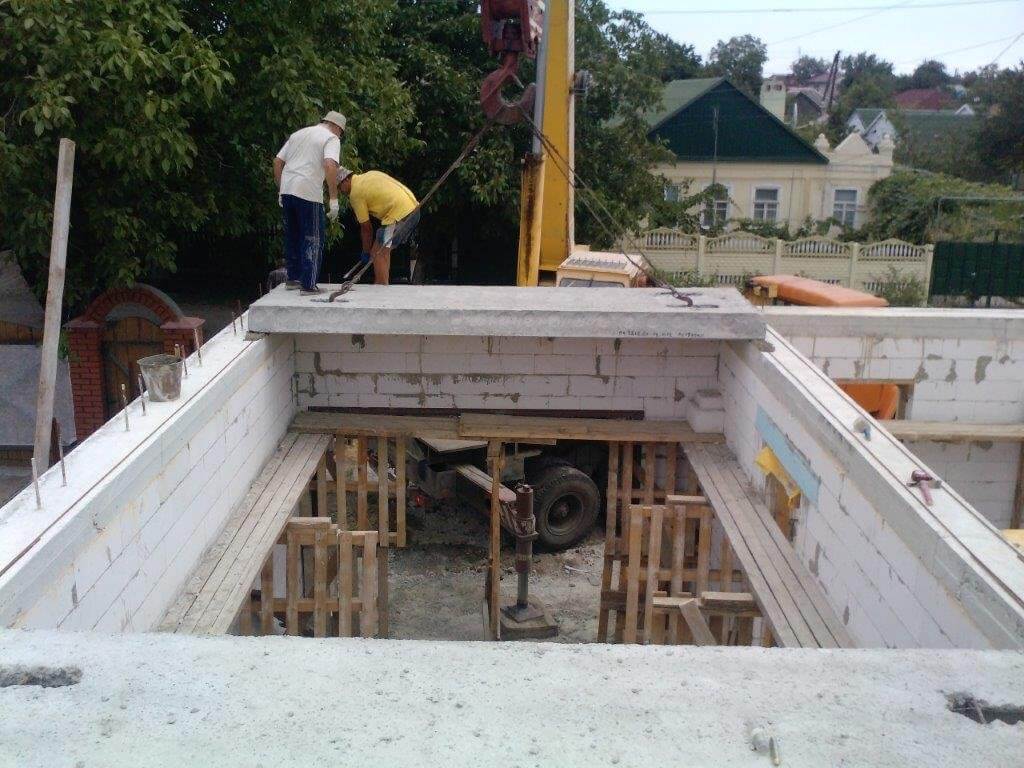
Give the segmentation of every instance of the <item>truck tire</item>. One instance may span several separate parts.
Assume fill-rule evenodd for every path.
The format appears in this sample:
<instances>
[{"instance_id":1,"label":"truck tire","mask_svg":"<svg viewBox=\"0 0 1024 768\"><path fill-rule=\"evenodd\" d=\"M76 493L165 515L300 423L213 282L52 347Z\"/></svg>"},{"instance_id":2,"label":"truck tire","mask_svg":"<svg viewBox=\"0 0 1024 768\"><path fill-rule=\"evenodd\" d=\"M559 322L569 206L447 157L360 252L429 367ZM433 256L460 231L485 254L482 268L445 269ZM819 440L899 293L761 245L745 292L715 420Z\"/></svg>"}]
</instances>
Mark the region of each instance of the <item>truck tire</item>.
<instances>
[{"instance_id":1,"label":"truck tire","mask_svg":"<svg viewBox=\"0 0 1024 768\"><path fill-rule=\"evenodd\" d=\"M600 494L594 482L585 474L572 466L551 466L540 472L532 484L534 489L534 509L539 545L548 550L564 550L584 538L594 526L600 508Z\"/></svg>"}]
</instances>

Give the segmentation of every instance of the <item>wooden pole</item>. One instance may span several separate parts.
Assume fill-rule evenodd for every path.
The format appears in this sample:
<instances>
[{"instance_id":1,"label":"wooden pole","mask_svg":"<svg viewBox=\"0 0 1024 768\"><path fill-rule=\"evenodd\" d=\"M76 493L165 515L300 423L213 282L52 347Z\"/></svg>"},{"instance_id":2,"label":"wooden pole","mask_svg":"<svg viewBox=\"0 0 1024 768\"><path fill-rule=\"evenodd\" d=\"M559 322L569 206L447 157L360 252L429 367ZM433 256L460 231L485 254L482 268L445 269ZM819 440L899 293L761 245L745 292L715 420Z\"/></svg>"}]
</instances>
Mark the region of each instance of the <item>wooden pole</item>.
<instances>
[{"instance_id":1,"label":"wooden pole","mask_svg":"<svg viewBox=\"0 0 1024 768\"><path fill-rule=\"evenodd\" d=\"M489 470L492 478L490 505L490 540L489 589L488 602L490 607L489 620L489 631L492 640L499 640L500 583L500 495L502 460L502 443L498 440L490 440L488 447Z\"/></svg>"},{"instance_id":2,"label":"wooden pole","mask_svg":"<svg viewBox=\"0 0 1024 768\"><path fill-rule=\"evenodd\" d=\"M51 423L53 416L55 390L68 239L69 233L75 146L73 141L62 138L60 142L54 208L43 340L41 348L36 413L34 452L37 466L42 472L50 466Z\"/></svg>"}]
</instances>

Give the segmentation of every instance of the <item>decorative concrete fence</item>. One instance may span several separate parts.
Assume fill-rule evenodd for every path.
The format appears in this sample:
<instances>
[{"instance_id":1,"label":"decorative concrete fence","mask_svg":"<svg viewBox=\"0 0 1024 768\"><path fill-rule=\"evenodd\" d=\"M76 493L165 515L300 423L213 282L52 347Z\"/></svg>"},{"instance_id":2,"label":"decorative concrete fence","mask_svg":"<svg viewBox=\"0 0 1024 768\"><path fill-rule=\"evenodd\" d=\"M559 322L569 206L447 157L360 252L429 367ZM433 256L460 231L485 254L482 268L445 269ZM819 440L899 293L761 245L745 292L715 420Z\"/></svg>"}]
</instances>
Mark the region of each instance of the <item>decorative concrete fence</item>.
<instances>
[{"instance_id":1,"label":"decorative concrete fence","mask_svg":"<svg viewBox=\"0 0 1024 768\"><path fill-rule=\"evenodd\" d=\"M751 276L761 274L796 274L869 292L877 292L880 282L893 266L903 274L916 276L924 283L927 294L932 269L933 245L920 246L894 239L868 244L839 241L824 237L812 237L790 241L771 239L748 233L728 233L716 238L690 234L667 228L649 230L641 236L640 243L653 265L665 273L678 275L689 272L705 277L714 277L718 284L738 285Z\"/></svg>"}]
</instances>

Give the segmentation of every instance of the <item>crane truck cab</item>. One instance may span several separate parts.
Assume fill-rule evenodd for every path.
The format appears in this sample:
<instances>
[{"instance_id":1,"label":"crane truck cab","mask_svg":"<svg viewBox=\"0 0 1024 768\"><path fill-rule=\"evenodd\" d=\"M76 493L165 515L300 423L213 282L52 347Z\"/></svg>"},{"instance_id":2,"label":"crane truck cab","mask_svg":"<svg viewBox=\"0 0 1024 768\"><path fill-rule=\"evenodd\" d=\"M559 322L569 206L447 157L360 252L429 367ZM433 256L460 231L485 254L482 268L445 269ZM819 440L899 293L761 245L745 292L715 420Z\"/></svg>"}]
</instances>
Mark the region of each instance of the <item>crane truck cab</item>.
<instances>
[{"instance_id":1,"label":"crane truck cab","mask_svg":"<svg viewBox=\"0 0 1024 768\"><path fill-rule=\"evenodd\" d=\"M578 245L576 250L558 267L555 284L559 287L644 287L648 284L646 278L641 270L621 253L597 252L581 249ZM637 262L642 257L636 257Z\"/></svg>"}]
</instances>

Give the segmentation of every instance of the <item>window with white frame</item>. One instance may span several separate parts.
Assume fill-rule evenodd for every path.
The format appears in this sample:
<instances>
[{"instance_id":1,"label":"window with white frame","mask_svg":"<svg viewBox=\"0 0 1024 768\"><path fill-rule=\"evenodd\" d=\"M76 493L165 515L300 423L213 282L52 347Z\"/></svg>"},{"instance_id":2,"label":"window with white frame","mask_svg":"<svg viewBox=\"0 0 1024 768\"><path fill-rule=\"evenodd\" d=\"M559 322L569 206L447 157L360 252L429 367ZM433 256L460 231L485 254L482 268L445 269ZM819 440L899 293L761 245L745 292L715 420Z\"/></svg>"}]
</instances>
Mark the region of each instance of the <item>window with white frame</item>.
<instances>
[{"instance_id":1,"label":"window with white frame","mask_svg":"<svg viewBox=\"0 0 1024 768\"><path fill-rule=\"evenodd\" d=\"M855 189L837 189L834 193L834 201L833 216L842 226L853 227L856 225L856 220L858 197L858 191Z\"/></svg>"},{"instance_id":2,"label":"window with white frame","mask_svg":"<svg viewBox=\"0 0 1024 768\"><path fill-rule=\"evenodd\" d=\"M706 201L701 212L701 225L706 228L712 228L724 226L729 216L729 189L719 183L714 190L712 197Z\"/></svg>"},{"instance_id":3,"label":"window with white frame","mask_svg":"<svg viewBox=\"0 0 1024 768\"><path fill-rule=\"evenodd\" d=\"M666 184L664 187L664 199L668 202L679 202L681 191L681 186L676 184Z\"/></svg>"},{"instance_id":4,"label":"window with white frame","mask_svg":"<svg viewBox=\"0 0 1024 768\"><path fill-rule=\"evenodd\" d=\"M753 206L753 217L755 220L770 221L776 221L778 218L779 202L779 192L778 188L771 187L755 188Z\"/></svg>"}]
</instances>

